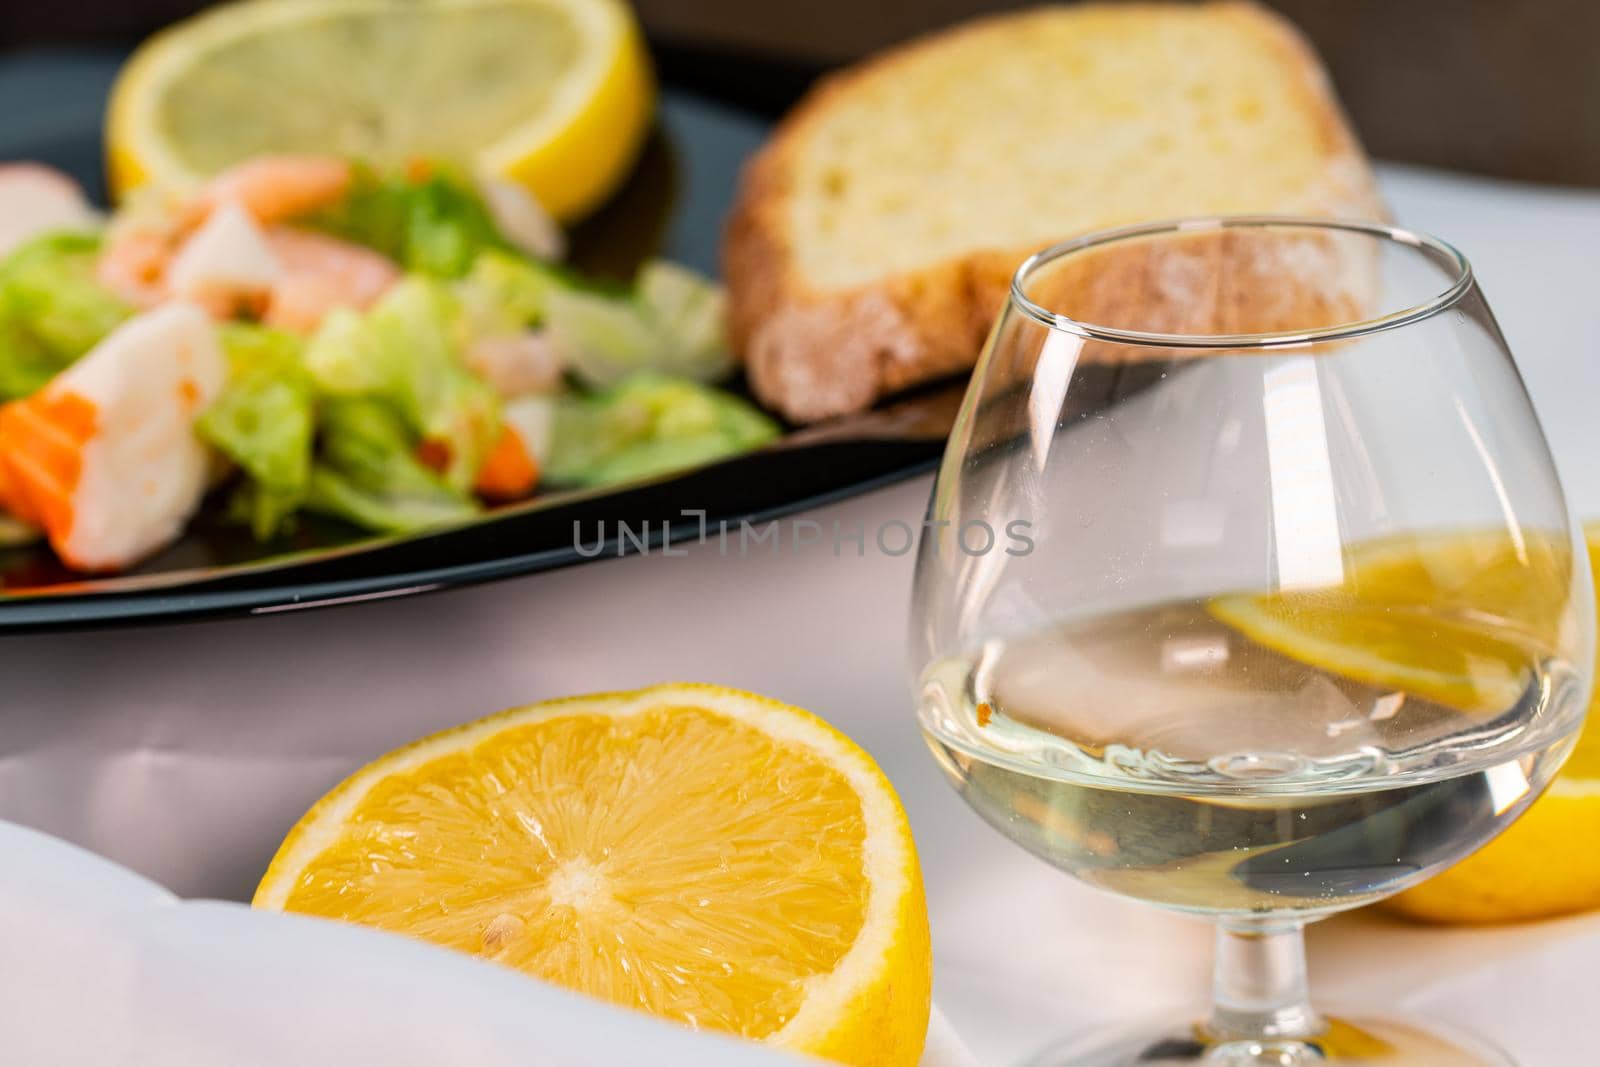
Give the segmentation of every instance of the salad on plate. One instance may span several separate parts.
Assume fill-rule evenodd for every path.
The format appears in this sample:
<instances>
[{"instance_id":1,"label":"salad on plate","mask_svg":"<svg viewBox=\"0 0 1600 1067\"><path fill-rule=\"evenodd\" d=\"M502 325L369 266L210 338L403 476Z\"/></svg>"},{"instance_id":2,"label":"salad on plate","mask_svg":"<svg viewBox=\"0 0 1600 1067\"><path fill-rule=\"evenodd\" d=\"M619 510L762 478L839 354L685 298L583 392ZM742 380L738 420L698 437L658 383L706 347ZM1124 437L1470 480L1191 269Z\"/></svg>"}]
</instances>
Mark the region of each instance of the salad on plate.
<instances>
[{"instance_id":1,"label":"salad on plate","mask_svg":"<svg viewBox=\"0 0 1600 1067\"><path fill-rule=\"evenodd\" d=\"M648 478L758 448L778 436L778 425L743 399L712 385L731 371L719 287L681 266L652 260L626 288L586 280L561 264L562 233L524 187L420 160L392 173L330 156L278 155L252 158L181 194L139 189L107 218L94 211L71 179L31 163L0 168L0 544L42 539L75 571L102 573L128 568L174 540L201 508L212 508L265 543L284 536L305 513L331 517L375 533L405 533L463 520L550 488L594 488Z\"/></svg>"}]
</instances>

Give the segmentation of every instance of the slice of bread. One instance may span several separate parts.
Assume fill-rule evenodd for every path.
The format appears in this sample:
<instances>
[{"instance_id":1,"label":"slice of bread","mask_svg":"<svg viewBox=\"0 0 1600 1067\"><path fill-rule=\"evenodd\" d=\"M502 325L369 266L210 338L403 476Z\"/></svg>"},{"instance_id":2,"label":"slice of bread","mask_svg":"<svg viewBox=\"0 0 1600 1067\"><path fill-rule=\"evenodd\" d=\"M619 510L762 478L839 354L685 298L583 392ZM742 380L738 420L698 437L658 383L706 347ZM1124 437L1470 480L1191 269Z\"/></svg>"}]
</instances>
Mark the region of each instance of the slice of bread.
<instances>
[{"instance_id":1,"label":"slice of bread","mask_svg":"<svg viewBox=\"0 0 1600 1067\"><path fill-rule=\"evenodd\" d=\"M1093 4L1044 8L980 20L898 48L826 79L810 93L748 165L723 244L732 333L758 397L794 421L808 422L864 409L886 394L970 367L1005 297L1011 274L1026 255L1052 242L1103 227L1177 216L1260 213L1376 218L1384 214L1370 171L1311 49L1287 22L1252 3Z\"/></svg>"}]
</instances>

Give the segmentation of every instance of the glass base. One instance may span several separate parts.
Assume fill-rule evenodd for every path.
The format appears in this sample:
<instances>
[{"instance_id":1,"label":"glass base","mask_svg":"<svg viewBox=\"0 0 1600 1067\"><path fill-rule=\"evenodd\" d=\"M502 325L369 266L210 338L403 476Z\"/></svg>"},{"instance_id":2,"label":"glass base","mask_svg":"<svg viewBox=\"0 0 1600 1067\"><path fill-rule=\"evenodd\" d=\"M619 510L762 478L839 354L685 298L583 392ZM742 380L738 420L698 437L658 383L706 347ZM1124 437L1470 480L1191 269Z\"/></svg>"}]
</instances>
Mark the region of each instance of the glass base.
<instances>
[{"instance_id":1,"label":"glass base","mask_svg":"<svg viewBox=\"0 0 1600 1067\"><path fill-rule=\"evenodd\" d=\"M1465 1067L1517 1067L1508 1055L1479 1040L1442 1027L1391 1019L1356 1016L1327 1019L1327 1029L1319 1038L1251 1040L1209 1038L1199 1025L1168 1027L1150 1026L1088 1036L1051 1045L1027 1061L1028 1067L1159 1067L1163 1065L1196 1064L1206 1067Z\"/></svg>"}]
</instances>

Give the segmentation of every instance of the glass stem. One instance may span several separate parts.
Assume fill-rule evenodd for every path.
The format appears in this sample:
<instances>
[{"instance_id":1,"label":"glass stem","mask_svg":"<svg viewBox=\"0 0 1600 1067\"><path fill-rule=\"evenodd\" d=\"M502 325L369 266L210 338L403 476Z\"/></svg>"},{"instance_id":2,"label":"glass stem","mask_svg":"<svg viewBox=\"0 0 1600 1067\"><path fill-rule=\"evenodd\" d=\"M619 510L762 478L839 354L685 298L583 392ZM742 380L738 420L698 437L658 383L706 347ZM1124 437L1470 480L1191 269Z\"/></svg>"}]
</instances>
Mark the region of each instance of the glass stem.
<instances>
[{"instance_id":1,"label":"glass stem","mask_svg":"<svg viewBox=\"0 0 1600 1067\"><path fill-rule=\"evenodd\" d=\"M1213 1005L1205 1028L1211 1037L1222 1039L1310 1038L1322 1033L1327 1025L1310 1005L1302 923L1218 924L1213 979Z\"/></svg>"}]
</instances>

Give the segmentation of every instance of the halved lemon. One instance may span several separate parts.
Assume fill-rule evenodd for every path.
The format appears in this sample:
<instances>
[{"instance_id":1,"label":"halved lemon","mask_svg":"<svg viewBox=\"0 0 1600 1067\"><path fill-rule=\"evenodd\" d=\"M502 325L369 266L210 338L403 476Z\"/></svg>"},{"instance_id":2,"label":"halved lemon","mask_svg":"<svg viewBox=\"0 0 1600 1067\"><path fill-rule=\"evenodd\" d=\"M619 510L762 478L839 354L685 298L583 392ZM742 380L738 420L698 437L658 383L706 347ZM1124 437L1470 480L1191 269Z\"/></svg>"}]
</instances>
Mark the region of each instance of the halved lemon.
<instances>
[{"instance_id":1,"label":"halved lemon","mask_svg":"<svg viewBox=\"0 0 1600 1067\"><path fill-rule=\"evenodd\" d=\"M1521 533L1514 539L1502 533L1441 534L1373 541L1346 551L1340 584L1308 589L1222 596L1209 602L1209 613L1257 643L1293 659L1359 682L1391 688L1463 711L1497 713L1509 708L1526 686L1532 658L1558 647L1563 619L1570 619L1574 557L1565 538Z\"/></svg>"},{"instance_id":2,"label":"halved lemon","mask_svg":"<svg viewBox=\"0 0 1600 1067\"><path fill-rule=\"evenodd\" d=\"M1428 881L1383 903L1384 908L1411 918L1440 923L1481 923L1523 921L1600 908L1600 853L1592 845L1600 839L1600 725L1596 725L1600 699L1591 699L1588 725L1554 783L1515 824L1481 850ZM1589 525L1585 531L1591 565L1600 574L1600 525Z\"/></svg>"},{"instance_id":3,"label":"halved lemon","mask_svg":"<svg viewBox=\"0 0 1600 1067\"><path fill-rule=\"evenodd\" d=\"M1427 881L1384 902L1381 907L1409 918L1438 923L1491 923L1533 920L1600 908L1600 852L1592 846L1600 837L1600 728L1587 728L1571 758L1549 788L1517 822L1479 851Z\"/></svg>"},{"instance_id":4,"label":"halved lemon","mask_svg":"<svg viewBox=\"0 0 1600 1067\"><path fill-rule=\"evenodd\" d=\"M913 1066L920 1053L930 1011L931 964L924 894L908 822L887 779L863 751L814 715L758 696L712 686L670 685L637 691L551 701L510 711L430 737L381 758L332 790L291 830L258 888L254 905L373 925L491 959L535 976L700 1028L724 1031L849 1063Z\"/></svg>"},{"instance_id":5,"label":"halved lemon","mask_svg":"<svg viewBox=\"0 0 1600 1067\"><path fill-rule=\"evenodd\" d=\"M615 189L630 168L647 130L655 90L639 27L622 0L243 0L179 23L141 46L121 73L112 95L105 134L113 196L147 183L183 190L238 161L268 153L332 154L397 167L419 158L447 160L474 171L521 181L556 218L572 221L597 205Z\"/></svg>"}]
</instances>

